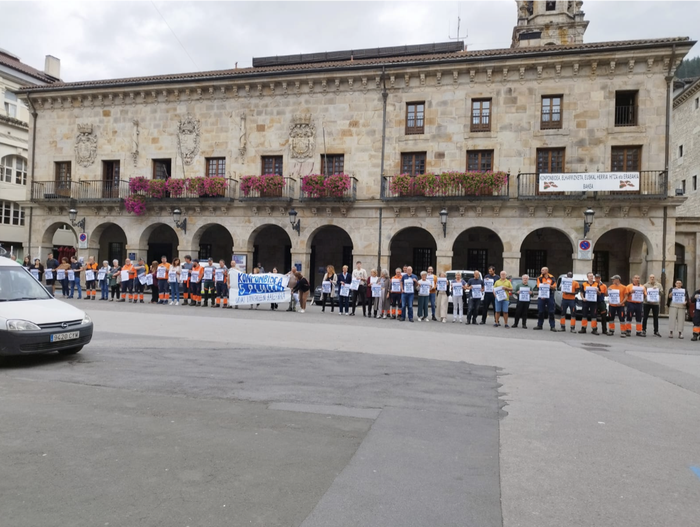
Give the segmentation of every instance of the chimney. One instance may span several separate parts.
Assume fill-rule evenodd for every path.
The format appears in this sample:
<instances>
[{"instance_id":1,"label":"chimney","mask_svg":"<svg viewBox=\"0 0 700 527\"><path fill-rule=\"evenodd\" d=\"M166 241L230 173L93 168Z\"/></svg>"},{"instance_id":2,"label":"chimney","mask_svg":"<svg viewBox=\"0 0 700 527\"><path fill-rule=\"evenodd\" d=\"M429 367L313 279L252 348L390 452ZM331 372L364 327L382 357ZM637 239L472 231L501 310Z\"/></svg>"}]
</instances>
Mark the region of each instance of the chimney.
<instances>
[{"instance_id":1,"label":"chimney","mask_svg":"<svg viewBox=\"0 0 700 527\"><path fill-rule=\"evenodd\" d=\"M60 59L57 58L50 55L46 55L45 60L45 65L44 72L48 75L60 80Z\"/></svg>"}]
</instances>

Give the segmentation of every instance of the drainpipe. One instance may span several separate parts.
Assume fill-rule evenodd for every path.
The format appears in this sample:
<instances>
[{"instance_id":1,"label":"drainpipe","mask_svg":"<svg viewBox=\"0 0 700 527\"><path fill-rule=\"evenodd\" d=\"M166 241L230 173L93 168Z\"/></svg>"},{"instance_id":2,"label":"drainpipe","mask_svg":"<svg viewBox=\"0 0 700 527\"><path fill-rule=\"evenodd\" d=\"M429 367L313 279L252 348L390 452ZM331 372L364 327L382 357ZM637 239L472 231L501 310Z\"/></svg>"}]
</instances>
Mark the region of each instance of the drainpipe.
<instances>
[{"instance_id":1,"label":"drainpipe","mask_svg":"<svg viewBox=\"0 0 700 527\"><path fill-rule=\"evenodd\" d=\"M676 45L672 45L672 53L667 75L665 79L667 83L666 114L665 133L665 168L667 180L667 186L666 191L668 194L668 183L670 180L670 165L669 161L670 157L670 139L671 117L673 82L674 77L671 73L674 64L676 52ZM668 207L666 204L663 209L663 224L662 247L662 271L661 280L662 288L666 291L667 276L666 272L667 258L667 236L668 214ZM661 302L663 310L666 303Z\"/></svg>"},{"instance_id":2,"label":"drainpipe","mask_svg":"<svg viewBox=\"0 0 700 527\"><path fill-rule=\"evenodd\" d=\"M35 170L35 160L36 138L36 134L38 114L32 102L29 94L27 94L27 101L31 109L31 113L33 120L32 141L31 158L32 162L31 164L29 181L30 201L32 196ZM33 206L29 206L28 234L28 249L30 257L32 257L31 253L32 249L32 238L33 216Z\"/></svg>"},{"instance_id":3,"label":"drainpipe","mask_svg":"<svg viewBox=\"0 0 700 527\"><path fill-rule=\"evenodd\" d=\"M380 189L382 188L383 184L385 153L386 133L386 118L387 106L388 92L386 88L385 69L383 66L381 77L383 84L383 89L382 93L383 105L382 130L382 142L380 168ZM378 274L381 275L381 254L382 232L382 226L383 208L380 204L379 213L378 246L378 262L377 264Z\"/></svg>"}]
</instances>

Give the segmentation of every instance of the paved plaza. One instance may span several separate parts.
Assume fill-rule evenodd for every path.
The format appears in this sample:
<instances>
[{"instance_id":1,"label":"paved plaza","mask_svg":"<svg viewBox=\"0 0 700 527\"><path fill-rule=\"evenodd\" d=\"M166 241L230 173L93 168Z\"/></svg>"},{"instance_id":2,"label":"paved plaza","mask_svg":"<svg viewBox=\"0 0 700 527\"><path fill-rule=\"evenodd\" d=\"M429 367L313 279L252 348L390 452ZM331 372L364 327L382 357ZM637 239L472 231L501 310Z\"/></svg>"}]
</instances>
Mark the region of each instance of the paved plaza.
<instances>
[{"instance_id":1,"label":"paved plaza","mask_svg":"<svg viewBox=\"0 0 700 527\"><path fill-rule=\"evenodd\" d=\"M690 324L682 341L667 339L666 320L661 323L662 338L625 338L438 323L412 323L338 316L311 306L305 314L259 309L220 310L178 306L132 305L74 300L74 304L88 311L95 324L95 340L75 357L52 355L9 360L0 369L2 476L0 480L1 524L9 527L156 526L445 527L698 526L700 504L700 343L690 342Z\"/></svg>"}]
</instances>

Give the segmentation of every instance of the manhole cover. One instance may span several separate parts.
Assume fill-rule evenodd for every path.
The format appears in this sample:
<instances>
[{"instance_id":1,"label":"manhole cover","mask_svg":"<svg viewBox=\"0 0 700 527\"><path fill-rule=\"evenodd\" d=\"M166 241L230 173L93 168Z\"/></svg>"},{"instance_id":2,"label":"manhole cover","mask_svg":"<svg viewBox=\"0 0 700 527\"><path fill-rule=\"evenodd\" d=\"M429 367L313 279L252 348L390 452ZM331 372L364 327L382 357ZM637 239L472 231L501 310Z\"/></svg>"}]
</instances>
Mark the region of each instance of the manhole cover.
<instances>
[{"instance_id":1,"label":"manhole cover","mask_svg":"<svg viewBox=\"0 0 700 527\"><path fill-rule=\"evenodd\" d=\"M611 346L610 345L598 343L582 343L582 346L586 347L601 348L608 348Z\"/></svg>"}]
</instances>

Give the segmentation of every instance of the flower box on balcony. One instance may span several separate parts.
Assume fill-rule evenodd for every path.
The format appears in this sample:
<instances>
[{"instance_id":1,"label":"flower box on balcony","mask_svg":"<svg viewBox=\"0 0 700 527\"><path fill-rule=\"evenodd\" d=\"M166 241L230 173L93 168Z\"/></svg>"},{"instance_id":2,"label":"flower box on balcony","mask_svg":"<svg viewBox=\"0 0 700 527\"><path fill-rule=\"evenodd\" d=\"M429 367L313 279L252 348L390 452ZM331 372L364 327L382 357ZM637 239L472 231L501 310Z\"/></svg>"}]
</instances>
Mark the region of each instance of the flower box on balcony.
<instances>
[{"instance_id":1,"label":"flower box on balcony","mask_svg":"<svg viewBox=\"0 0 700 527\"><path fill-rule=\"evenodd\" d=\"M253 197L257 193L259 197L276 198L282 197L285 184L284 177L276 174L266 174L258 176L256 175L244 176L241 179L241 183L240 188L241 192L244 197Z\"/></svg>"}]
</instances>

